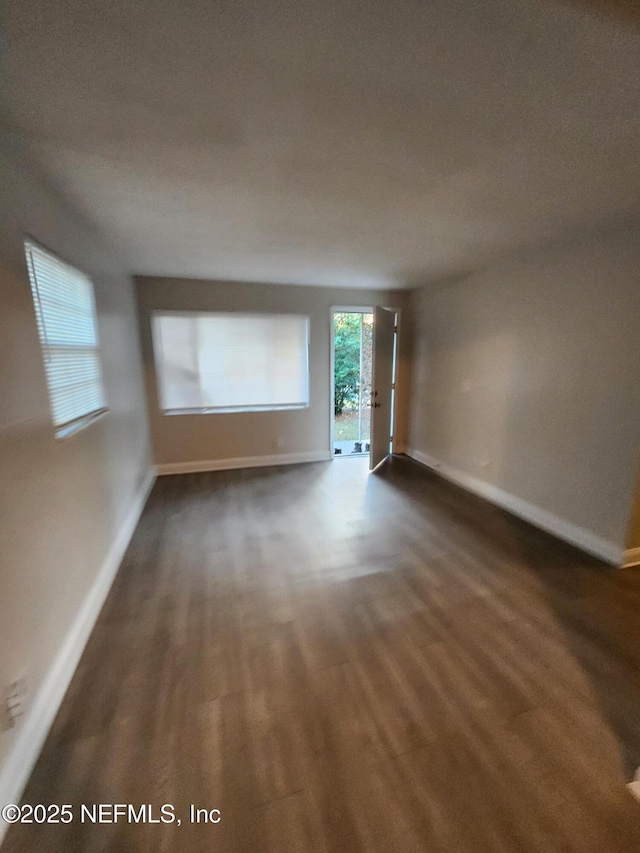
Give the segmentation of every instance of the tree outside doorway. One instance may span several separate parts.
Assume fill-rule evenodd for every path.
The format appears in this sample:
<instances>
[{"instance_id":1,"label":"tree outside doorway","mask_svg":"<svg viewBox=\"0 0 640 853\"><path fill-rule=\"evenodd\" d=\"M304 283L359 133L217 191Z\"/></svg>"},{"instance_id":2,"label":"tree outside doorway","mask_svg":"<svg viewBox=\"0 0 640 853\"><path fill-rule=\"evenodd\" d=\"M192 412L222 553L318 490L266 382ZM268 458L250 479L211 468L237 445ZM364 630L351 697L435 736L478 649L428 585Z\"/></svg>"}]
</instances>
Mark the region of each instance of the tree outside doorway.
<instances>
[{"instance_id":1,"label":"tree outside doorway","mask_svg":"<svg viewBox=\"0 0 640 853\"><path fill-rule=\"evenodd\" d=\"M373 315L356 312L339 312L334 315L334 439L336 443L347 441L368 442L370 438L370 418L373 342Z\"/></svg>"}]
</instances>

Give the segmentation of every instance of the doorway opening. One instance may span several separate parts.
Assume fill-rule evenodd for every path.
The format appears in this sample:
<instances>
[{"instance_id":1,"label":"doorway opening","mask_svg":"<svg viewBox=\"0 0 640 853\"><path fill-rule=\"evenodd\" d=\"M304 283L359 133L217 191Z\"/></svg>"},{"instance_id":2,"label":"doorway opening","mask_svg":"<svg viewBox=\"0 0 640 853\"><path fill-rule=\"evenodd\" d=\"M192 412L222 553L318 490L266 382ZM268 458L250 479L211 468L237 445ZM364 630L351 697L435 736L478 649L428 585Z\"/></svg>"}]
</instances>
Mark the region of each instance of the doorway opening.
<instances>
[{"instance_id":1,"label":"doorway opening","mask_svg":"<svg viewBox=\"0 0 640 853\"><path fill-rule=\"evenodd\" d=\"M333 458L348 458L368 456L370 451L373 356L373 337L374 313L370 310L333 311L333 369L334 377L333 424Z\"/></svg>"}]
</instances>

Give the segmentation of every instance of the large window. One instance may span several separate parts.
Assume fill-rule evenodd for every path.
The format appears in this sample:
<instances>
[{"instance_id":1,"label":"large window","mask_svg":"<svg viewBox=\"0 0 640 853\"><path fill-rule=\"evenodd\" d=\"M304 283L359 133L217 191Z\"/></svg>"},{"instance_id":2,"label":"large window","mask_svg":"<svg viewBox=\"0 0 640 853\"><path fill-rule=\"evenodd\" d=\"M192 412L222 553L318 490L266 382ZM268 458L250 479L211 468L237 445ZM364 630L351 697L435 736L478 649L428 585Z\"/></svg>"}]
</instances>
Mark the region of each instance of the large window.
<instances>
[{"instance_id":1,"label":"large window","mask_svg":"<svg viewBox=\"0 0 640 853\"><path fill-rule=\"evenodd\" d=\"M169 414L206 413L220 411L246 411L305 408L309 405L308 377L308 317L288 314L188 313L158 313L153 314L153 336L160 409Z\"/></svg>"},{"instance_id":2,"label":"large window","mask_svg":"<svg viewBox=\"0 0 640 853\"><path fill-rule=\"evenodd\" d=\"M106 410L100 363L93 288L90 280L83 274L33 242L25 242L25 248L40 340L42 348L54 429L57 437L66 437Z\"/></svg>"}]
</instances>

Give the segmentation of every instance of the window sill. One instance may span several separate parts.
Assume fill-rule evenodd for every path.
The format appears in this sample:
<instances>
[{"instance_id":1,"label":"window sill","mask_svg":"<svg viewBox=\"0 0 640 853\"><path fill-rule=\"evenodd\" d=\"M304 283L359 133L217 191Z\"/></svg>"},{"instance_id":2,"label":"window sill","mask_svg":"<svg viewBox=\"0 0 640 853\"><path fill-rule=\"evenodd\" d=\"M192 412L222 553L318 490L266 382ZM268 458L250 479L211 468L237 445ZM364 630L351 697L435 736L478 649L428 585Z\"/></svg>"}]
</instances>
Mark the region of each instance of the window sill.
<instances>
[{"instance_id":1,"label":"window sill","mask_svg":"<svg viewBox=\"0 0 640 853\"><path fill-rule=\"evenodd\" d=\"M55 436L56 440L67 440L98 420L108 413L109 410L106 407L95 412L91 413L68 424L55 429Z\"/></svg>"},{"instance_id":2,"label":"window sill","mask_svg":"<svg viewBox=\"0 0 640 853\"><path fill-rule=\"evenodd\" d=\"M230 414L228 413L248 413L269 412L292 411L303 410L309 408L309 403L303 404L296 404L277 406L247 406L243 407L211 408L173 409L161 410L162 414L166 416L201 415Z\"/></svg>"}]
</instances>

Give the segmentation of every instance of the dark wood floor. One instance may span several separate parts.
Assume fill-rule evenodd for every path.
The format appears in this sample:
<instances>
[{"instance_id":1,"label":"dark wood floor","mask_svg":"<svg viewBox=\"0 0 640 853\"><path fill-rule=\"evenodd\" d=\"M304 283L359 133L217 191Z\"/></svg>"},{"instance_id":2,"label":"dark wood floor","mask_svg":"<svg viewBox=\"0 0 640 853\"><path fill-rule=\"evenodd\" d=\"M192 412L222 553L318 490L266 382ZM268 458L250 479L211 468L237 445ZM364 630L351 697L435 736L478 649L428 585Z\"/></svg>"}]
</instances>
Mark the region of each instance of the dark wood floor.
<instances>
[{"instance_id":1,"label":"dark wood floor","mask_svg":"<svg viewBox=\"0 0 640 853\"><path fill-rule=\"evenodd\" d=\"M361 459L326 464L166 477L157 483L102 614L23 798L31 802L87 803L173 804L182 825L81 825L10 828L2 852L137 851L449 851L453 853L514 853L532 851L640 852L640 807L623 787L640 760L640 572L616 572L445 483L408 460L397 459L370 477ZM222 812L219 825L189 825L189 804Z\"/></svg>"}]
</instances>

